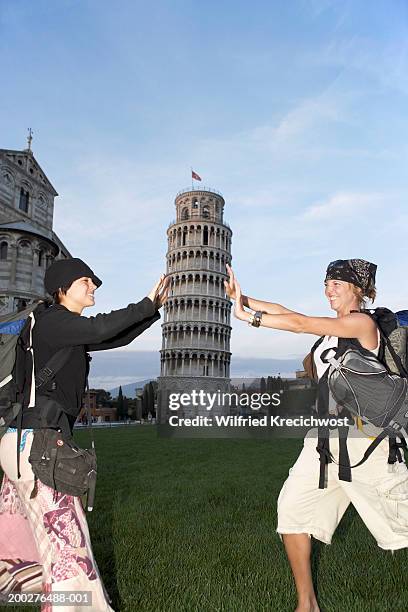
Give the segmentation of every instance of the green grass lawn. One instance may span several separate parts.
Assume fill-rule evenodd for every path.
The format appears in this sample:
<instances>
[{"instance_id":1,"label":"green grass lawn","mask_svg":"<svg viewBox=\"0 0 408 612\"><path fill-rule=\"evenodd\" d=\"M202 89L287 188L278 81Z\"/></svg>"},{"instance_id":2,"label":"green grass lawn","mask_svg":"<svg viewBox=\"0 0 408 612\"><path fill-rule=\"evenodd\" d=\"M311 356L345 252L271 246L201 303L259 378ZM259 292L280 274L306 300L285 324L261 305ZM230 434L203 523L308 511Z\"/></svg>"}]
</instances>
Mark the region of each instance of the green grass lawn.
<instances>
[{"instance_id":1,"label":"green grass lawn","mask_svg":"<svg viewBox=\"0 0 408 612\"><path fill-rule=\"evenodd\" d=\"M113 600L114 609L121 612L263 611L289 612L294 610L296 600L290 572L281 542L276 534L276 500L282 484L301 447L301 442L296 440L181 440L158 438L155 429L146 426L95 431L99 471L95 509L88 517L96 558L107 589ZM331 547L316 543L313 556L313 571L322 612L408 611L408 550L398 551L393 555L381 550L351 507L341 522ZM80 432L77 439L86 446L88 440L86 432Z\"/></svg>"}]
</instances>

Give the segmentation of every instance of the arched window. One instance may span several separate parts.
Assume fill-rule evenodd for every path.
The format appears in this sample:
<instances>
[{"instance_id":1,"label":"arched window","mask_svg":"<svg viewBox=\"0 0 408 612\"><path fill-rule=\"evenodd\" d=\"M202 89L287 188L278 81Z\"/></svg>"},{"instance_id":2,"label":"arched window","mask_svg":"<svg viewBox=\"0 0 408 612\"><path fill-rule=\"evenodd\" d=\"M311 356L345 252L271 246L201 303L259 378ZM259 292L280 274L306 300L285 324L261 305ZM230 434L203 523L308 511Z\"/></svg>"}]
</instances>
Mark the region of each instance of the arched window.
<instances>
[{"instance_id":1,"label":"arched window","mask_svg":"<svg viewBox=\"0 0 408 612\"><path fill-rule=\"evenodd\" d=\"M206 226L204 227L203 238L203 243L204 245L208 245L208 227Z\"/></svg>"},{"instance_id":2,"label":"arched window","mask_svg":"<svg viewBox=\"0 0 408 612\"><path fill-rule=\"evenodd\" d=\"M42 267L44 259L44 253L41 249L38 254L38 266L41 267Z\"/></svg>"},{"instance_id":3,"label":"arched window","mask_svg":"<svg viewBox=\"0 0 408 612\"><path fill-rule=\"evenodd\" d=\"M0 260L7 260L8 254L8 243L4 241L0 243Z\"/></svg>"},{"instance_id":4,"label":"arched window","mask_svg":"<svg viewBox=\"0 0 408 612\"><path fill-rule=\"evenodd\" d=\"M181 219L183 220L187 220L189 217L189 211L187 207L182 210Z\"/></svg>"},{"instance_id":5,"label":"arched window","mask_svg":"<svg viewBox=\"0 0 408 612\"><path fill-rule=\"evenodd\" d=\"M204 206L202 210L202 216L205 218L209 218L210 214L210 212L208 206Z\"/></svg>"},{"instance_id":6,"label":"arched window","mask_svg":"<svg viewBox=\"0 0 408 612\"><path fill-rule=\"evenodd\" d=\"M22 187L21 186L20 192L19 209L26 213L28 212L29 204L29 192Z\"/></svg>"}]
</instances>

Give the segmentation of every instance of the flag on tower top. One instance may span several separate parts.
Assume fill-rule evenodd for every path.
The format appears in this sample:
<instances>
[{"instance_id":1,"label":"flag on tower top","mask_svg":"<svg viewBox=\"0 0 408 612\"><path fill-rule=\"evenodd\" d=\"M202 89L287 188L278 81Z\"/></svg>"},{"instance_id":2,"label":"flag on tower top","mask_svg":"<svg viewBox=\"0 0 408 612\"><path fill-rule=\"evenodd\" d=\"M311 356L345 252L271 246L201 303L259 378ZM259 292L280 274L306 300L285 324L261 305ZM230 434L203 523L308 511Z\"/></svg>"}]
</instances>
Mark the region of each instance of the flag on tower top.
<instances>
[{"instance_id":1,"label":"flag on tower top","mask_svg":"<svg viewBox=\"0 0 408 612\"><path fill-rule=\"evenodd\" d=\"M192 170L192 179L199 181L201 181L202 180L200 176L197 173Z\"/></svg>"}]
</instances>

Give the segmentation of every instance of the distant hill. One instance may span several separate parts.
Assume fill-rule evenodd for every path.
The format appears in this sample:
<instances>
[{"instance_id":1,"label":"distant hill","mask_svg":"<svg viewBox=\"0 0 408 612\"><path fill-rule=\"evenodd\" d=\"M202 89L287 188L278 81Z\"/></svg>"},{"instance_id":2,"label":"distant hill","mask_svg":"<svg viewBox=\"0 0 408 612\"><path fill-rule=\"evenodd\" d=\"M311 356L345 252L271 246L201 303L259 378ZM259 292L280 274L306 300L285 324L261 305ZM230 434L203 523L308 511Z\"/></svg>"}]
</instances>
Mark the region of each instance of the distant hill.
<instances>
[{"instance_id":1,"label":"distant hill","mask_svg":"<svg viewBox=\"0 0 408 612\"><path fill-rule=\"evenodd\" d=\"M126 394L131 398L134 394L134 388L142 386L148 381L156 379L160 374L160 359L157 351L146 351L115 350L111 351L97 351L92 354L92 364L89 382L91 387L95 389L106 389L117 396L119 385L128 390ZM231 372L233 380L237 378L248 378L252 379L280 374L282 378L295 377L295 370L302 369L302 357L287 359L275 359L259 357L245 357L233 356L231 367ZM131 382L139 377L143 380Z\"/></svg>"},{"instance_id":2,"label":"distant hill","mask_svg":"<svg viewBox=\"0 0 408 612\"><path fill-rule=\"evenodd\" d=\"M122 385L122 391L123 395L129 398L136 398L136 389L143 389L144 385L155 379L146 379L144 380L135 382L130 384ZM117 397L119 392L119 387L117 387L108 390L111 394L112 398Z\"/></svg>"}]
</instances>

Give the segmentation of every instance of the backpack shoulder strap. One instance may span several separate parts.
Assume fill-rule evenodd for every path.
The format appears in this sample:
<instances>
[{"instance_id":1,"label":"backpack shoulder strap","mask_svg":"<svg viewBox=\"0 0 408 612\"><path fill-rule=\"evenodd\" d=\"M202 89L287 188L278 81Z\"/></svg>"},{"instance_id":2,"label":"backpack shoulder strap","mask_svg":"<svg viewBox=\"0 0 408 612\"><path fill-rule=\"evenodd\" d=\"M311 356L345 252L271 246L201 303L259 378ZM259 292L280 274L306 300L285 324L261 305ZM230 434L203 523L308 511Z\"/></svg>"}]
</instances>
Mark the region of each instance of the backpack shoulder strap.
<instances>
[{"instance_id":1,"label":"backpack shoulder strap","mask_svg":"<svg viewBox=\"0 0 408 612\"><path fill-rule=\"evenodd\" d=\"M44 367L36 374L35 379L35 386L37 391L44 386L54 378L57 373L68 361L73 351L73 346L68 347L64 347L60 349L49 359Z\"/></svg>"},{"instance_id":2,"label":"backpack shoulder strap","mask_svg":"<svg viewBox=\"0 0 408 612\"><path fill-rule=\"evenodd\" d=\"M35 387L37 391L53 379L57 373L68 361L72 353L74 346L70 346L68 347L64 347L60 349L50 358L42 369L35 375ZM51 307L44 303L40 303L35 309L34 312L35 318L40 318L48 312Z\"/></svg>"},{"instance_id":3,"label":"backpack shoulder strap","mask_svg":"<svg viewBox=\"0 0 408 612\"><path fill-rule=\"evenodd\" d=\"M323 341L325 336L321 336L313 345L311 348L310 353L313 355L315 351L318 347Z\"/></svg>"}]
</instances>

